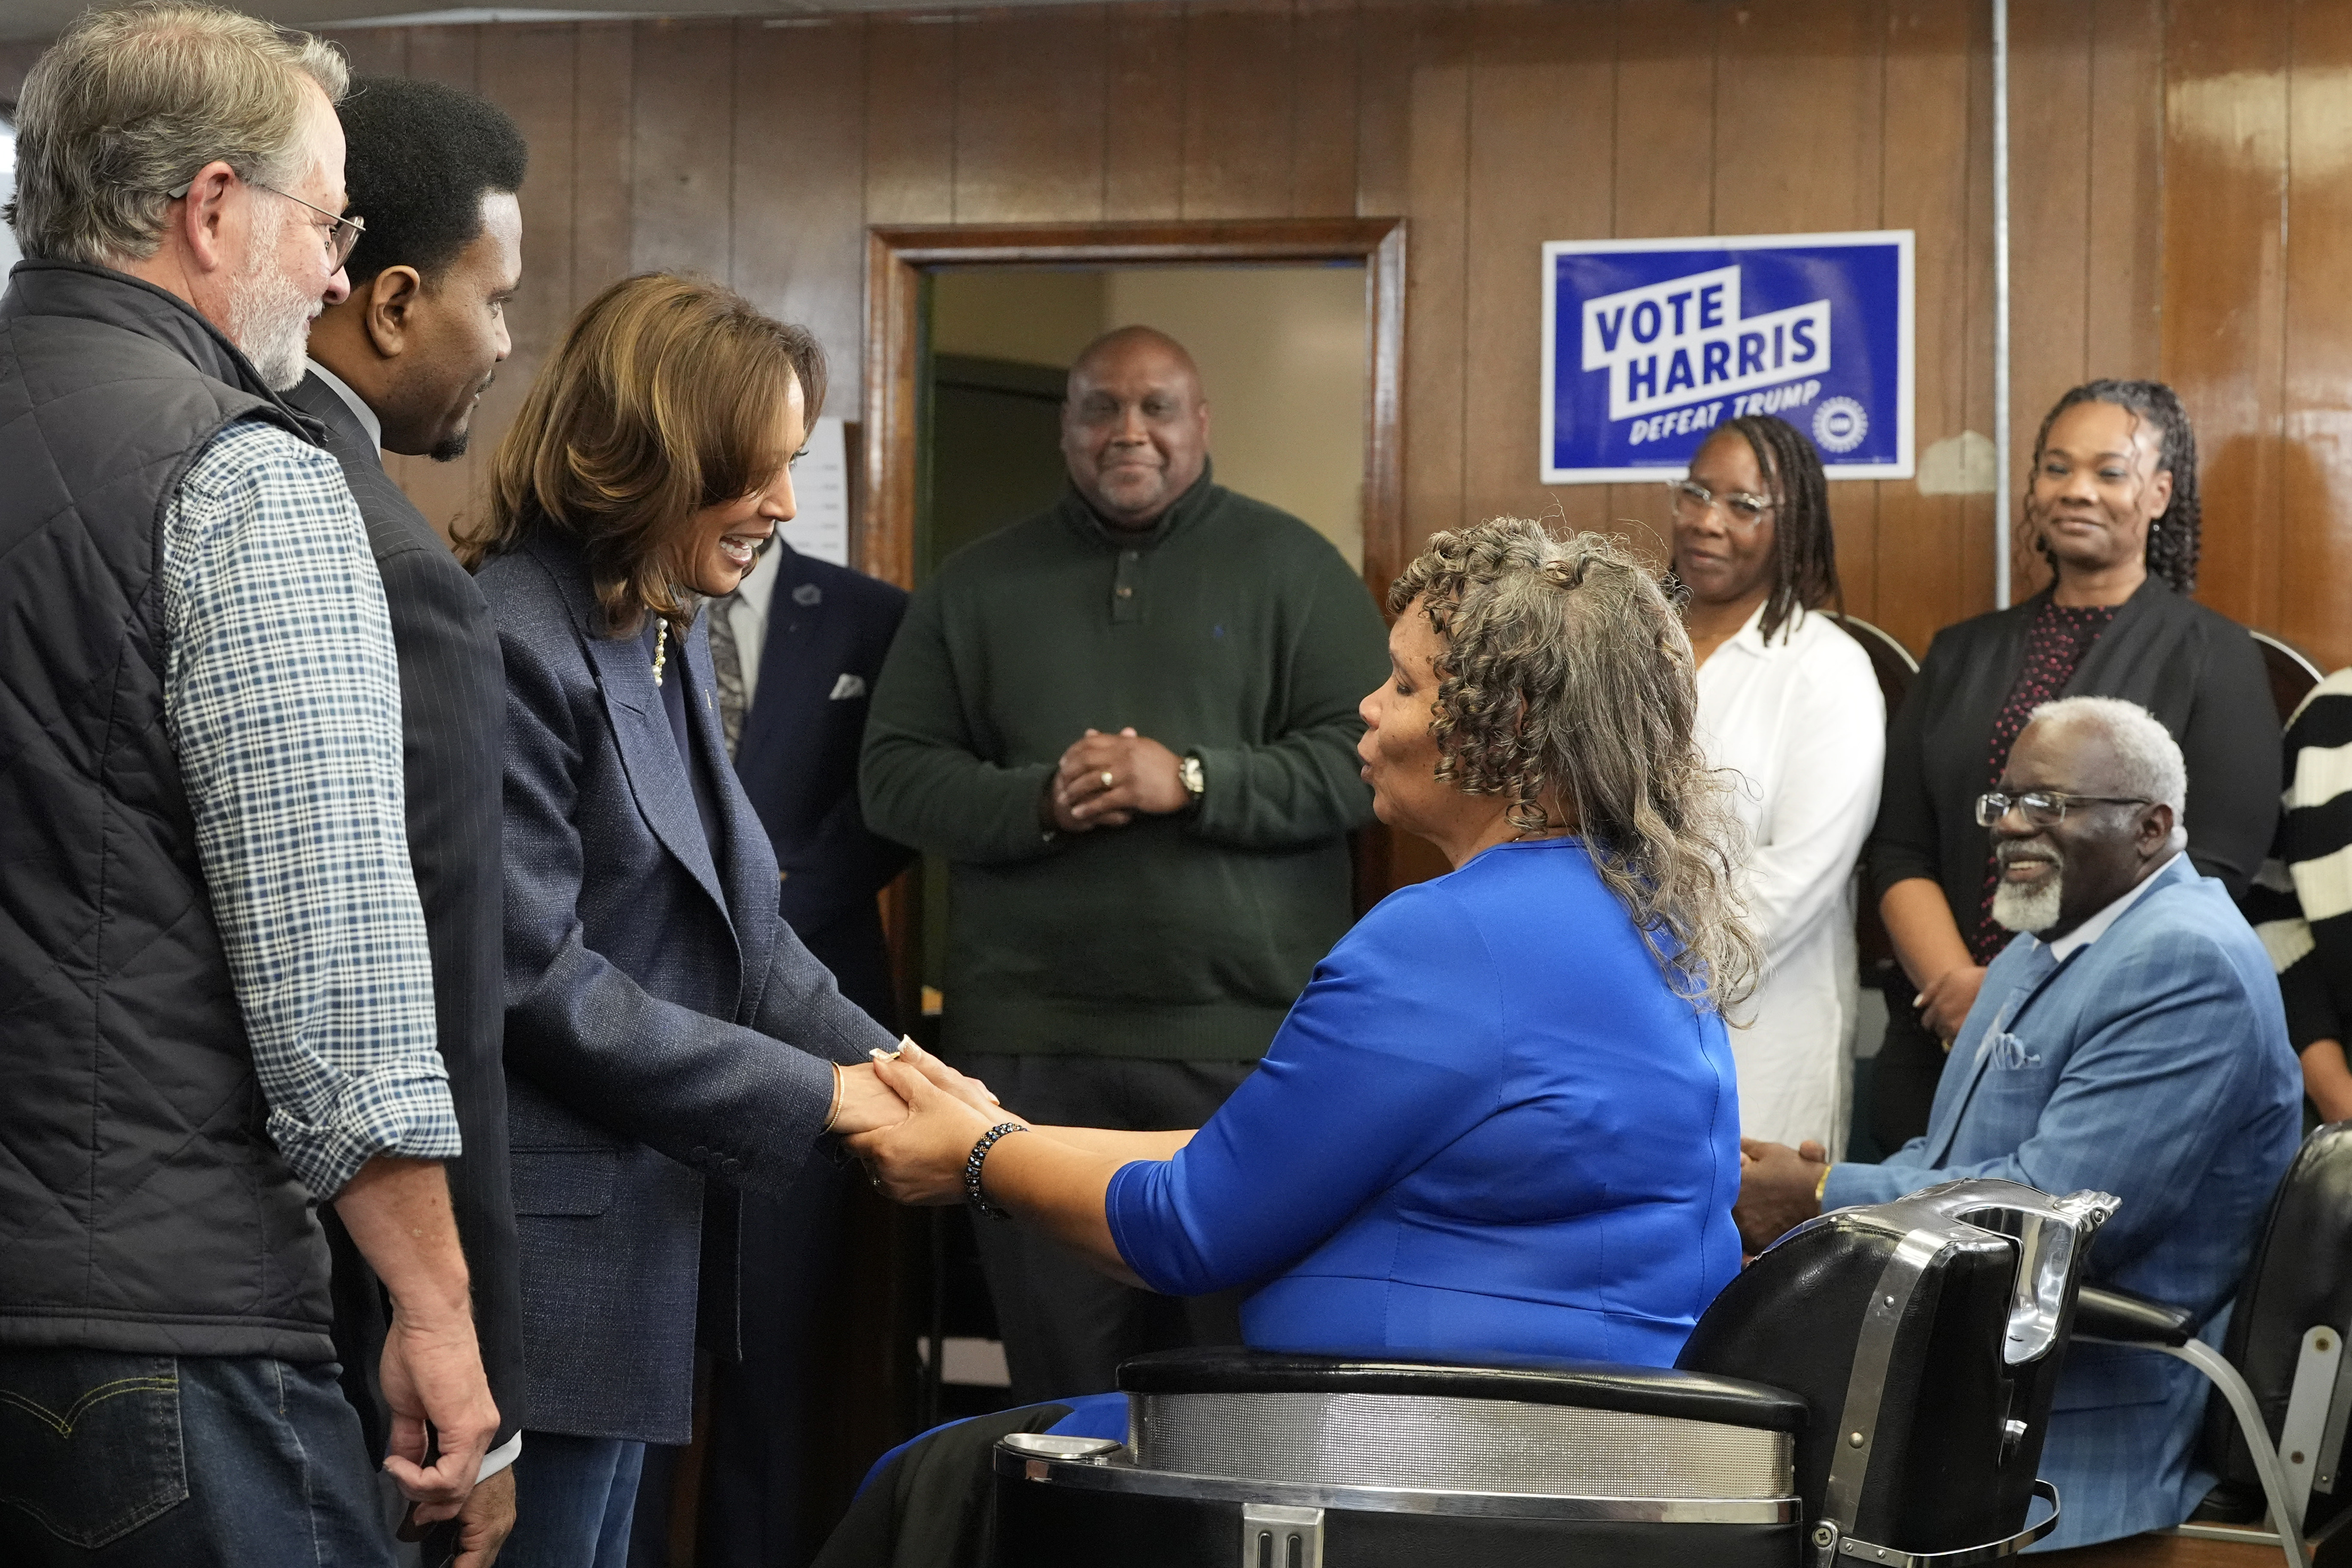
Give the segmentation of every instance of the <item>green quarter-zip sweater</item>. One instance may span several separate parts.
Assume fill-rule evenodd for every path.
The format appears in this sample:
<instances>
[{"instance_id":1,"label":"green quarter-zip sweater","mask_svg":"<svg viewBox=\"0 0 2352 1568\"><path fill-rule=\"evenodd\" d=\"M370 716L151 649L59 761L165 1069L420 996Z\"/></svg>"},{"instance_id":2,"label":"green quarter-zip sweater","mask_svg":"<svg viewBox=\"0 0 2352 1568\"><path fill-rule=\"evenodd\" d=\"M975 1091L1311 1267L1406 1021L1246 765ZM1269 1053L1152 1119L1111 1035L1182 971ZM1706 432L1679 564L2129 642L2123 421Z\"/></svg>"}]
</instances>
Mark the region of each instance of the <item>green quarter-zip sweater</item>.
<instances>
[{"instance_id":1,"label":"green quarter-zip sweater","mask_svg":"<svg viewBox=\"0 0 2352 1568\"><path fill-rule=\"evenodd\" d=\"M1293 516L1217 486L1206 471L1148 533L1109 531L1074 490L1050 510L961 549L915 596L873 692L861 767L862 807L873 831L943 856L951 867L943 1045L946 1049L1235 1060L1260 1056L1313 968L1351 921L1348 831L1370 820L1370 793L1359 775L1360 700L1387 677L1384 625L1365 586L1330 543ZM1039 803L1063 752L1087 731L1129 728L1202 762L1206 791L1198 810L1064 836L1042 831Z\"/></svg>"}]
</instances>

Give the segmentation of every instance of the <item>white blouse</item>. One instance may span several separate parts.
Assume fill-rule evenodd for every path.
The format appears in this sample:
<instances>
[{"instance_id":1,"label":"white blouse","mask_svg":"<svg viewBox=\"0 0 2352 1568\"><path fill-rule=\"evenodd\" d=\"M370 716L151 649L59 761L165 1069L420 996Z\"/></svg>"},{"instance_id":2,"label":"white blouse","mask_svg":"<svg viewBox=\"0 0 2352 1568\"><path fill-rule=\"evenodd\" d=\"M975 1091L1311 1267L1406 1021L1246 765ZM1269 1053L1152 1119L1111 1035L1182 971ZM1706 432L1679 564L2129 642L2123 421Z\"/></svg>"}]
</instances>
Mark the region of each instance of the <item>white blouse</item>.
<instances>
[{"instance_id":1,"label":"white blouse","mask_svg":"<svg viewBox=\"0 0 2352 1568\"><path fill-rule=\"evenodd\" d=\"M1853 870L1876 814L1885 752L1885 715L1880 689L1864 647L1825 615L1801 614L1767 646L1760 635L1761 606L1735 637L1717 648L1697 670L1699 739L1711 764L1738 773L1733 805L1748 838L1739 888L1750 925L1765 952L1764 979L1751 1000L1729 1012L1744 1136L1794 1145L1810 1138L1842 1158L1851 1096L1851 1064L1858 992Z\"/></svg>"}]
</instances>

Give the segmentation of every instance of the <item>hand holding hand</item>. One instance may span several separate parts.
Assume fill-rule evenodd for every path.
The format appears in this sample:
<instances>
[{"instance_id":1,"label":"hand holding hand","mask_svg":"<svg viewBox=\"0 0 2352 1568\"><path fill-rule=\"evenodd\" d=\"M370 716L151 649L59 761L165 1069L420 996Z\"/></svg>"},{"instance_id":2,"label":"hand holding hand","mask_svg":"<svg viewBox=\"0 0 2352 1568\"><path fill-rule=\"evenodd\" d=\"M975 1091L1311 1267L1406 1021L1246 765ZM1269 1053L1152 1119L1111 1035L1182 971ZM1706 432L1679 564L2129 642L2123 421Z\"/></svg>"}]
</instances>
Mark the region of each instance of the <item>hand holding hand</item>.
<instances>
[{"instance_id":1,"label":"hand holding hand","mask_svg":"<svg viewBox=\"0 0 2352 1568\"><path fill-rule=\"evenodd\" d=\"M380 1386L392 1413L392 1442L383 1468L415 1506L411 1516L421 1524L456 1517L471 1492L483 1458L496 1436L500 1417L488 1390L470 1316L453 1313L413 1314L395 1300L380 1366ZM426 1467L428 1421L440 1452Z\"/></svg>"},{"instance_id":2,"label":"hand holding hand","mask_svg":"<svg viewBox=\"0 0 2352 1568\"><path fill-rule=\"evenodd\" d=\"M1761 1141L1742 1139L1741 1188L1734 1210L1734 1218L1745 1248L1751 1254L1761 1251L1798 1224L1821 1213L1816 1193L1827 1164L1821 1145L1808 1141L1801 1150Z\"/></svg>"},{"instance_id":3,"label":"hand holding hand","mask_svg":"<svg viewBox=\"0 0 2352 1568\"><path fill-rule=\"evenodd\" d=\"M846 1137L899 1121L907 1113L906 1104L878 1076L872 1062L839 1067L837 1096L832 1117L824 1131Z\"/></svg>"},{"instance_id":4,"label":"hand holding hand","mask_svg":"<svg viewBox=\"0 0 2352 1568\"><path fill-rule=\"evenodd\" d=\"M1950 969L1924 986L1913 1003L1921 1012L1922 1023L1948 1046L1956 1037L1982 985L1986 972L1985 966L1968 964Z\"/></svg>"},{"instance_id":5,"label":"hand holding hand","mask_svg":"<svg viewBox=\"0 0 2352 1568\"><path fill-rule=\"evenodd\" d=\"M933 1082L924 1070L904 1060L877 1059L872 1070L877 1078L907 1104L908 1113L900 1121L847 1138L845 1146L873 1172L875 1186L897 1202L912 1205L951 1205L964 1200L963 1171L973 1145L1004 1115L978 1108Z\"/></svg>"},{"instance_id":6,"label":"hand holding hand","mask_svg":"<svg viewBox=\"0 0 2352 1568\"><path fill-rule=\"evenodd\" d=\"M1120 826L1131 822L1137 814L1169 815L1186 808L1192 797L1181 782L1179 758L1164 745L1127 727L1114 736L1090 729L1064 753L1050 786L1048 803L1055 826L1063 832L1083 832L1097 826Z\"/></svg>"},{"instance_id":7,"label":"hand holding hand","mask_svg":"<svg viewBox=\"0 0 2352 1568\"><path fill-rule=\"evenodd\" d=\"M457 1515L457 1553L449 1568L491 1568L515 1523L517 1515L514 1474L511 1466L479 1482ZM423 1540L427 1532L416 1520L413 1504L408 1518L395 1533L404 1542Z\"/></svg>"},{"instance_id":8,"label":"hand holding hand","mask_svg":"<svg viewBox=\"0 0 2352 1568\"><path fill-rule=\"evenodd\" d=\"M1003 1112L1000 1100L982 1080L967 1076L908 1039L902 1041L899 1061L915 1067L930 1083L991 1120L991 1124L1006 1120L1026 1120Z\"/></svg>"}]
</instances>

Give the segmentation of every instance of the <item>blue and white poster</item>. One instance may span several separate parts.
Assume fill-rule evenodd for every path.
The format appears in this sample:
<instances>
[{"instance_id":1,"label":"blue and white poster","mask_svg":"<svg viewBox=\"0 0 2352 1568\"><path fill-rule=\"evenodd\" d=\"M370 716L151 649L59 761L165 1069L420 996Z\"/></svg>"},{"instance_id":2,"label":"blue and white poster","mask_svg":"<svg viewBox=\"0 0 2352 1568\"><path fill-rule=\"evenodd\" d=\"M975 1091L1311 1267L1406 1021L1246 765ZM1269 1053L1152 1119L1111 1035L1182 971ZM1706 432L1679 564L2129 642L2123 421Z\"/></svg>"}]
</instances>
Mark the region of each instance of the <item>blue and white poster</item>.
<instances>
[{"instance_id":1,"label":"blue and white poster","mask_svg":"<svg viewBox=\"0 0 2352 1568\"><path fill-rule=\"evenodd\" d=\"M1545 483L1612 482L1677 477L1719 422L1744 415L1775 414L1811 437L1831 479L1906 479L1914 474L1914 234L1908 230L1833 234L1555 242L1544 245L1544 340L1541 429Z\"/></svg>"}]
</instances>

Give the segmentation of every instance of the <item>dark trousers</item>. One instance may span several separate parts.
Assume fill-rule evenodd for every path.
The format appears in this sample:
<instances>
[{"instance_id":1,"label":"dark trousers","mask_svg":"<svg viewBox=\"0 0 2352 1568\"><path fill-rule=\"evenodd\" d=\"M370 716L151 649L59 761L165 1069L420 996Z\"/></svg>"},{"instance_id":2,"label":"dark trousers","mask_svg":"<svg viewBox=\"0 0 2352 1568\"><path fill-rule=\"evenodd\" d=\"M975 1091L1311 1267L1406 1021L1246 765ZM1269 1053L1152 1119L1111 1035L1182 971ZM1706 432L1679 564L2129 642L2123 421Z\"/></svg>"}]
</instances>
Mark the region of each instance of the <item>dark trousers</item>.
<instances>
[{"instance_id":1,"label":"dark trousers","mask_svg":"<svg viewBox=\"0 0 2352 1568\"><path fill-rule=\"evenodd\" d=\"M841 1282L833 1275L847 1174L815 1157L783 1197L742 1194L739 1260L741 1359L713 1364L709 1407L709 1458L698 1557L701 1568L761 1568L805 1562L822 1536L823 1523L811 1518L808 1447L824 1348L817 1329L823 1308Z\"/></svg>"},{"instance_id":2,"label":"dark trousers","mask_svg":"<svg viewBox=\"0 0 2352 1568\"><path fill-rule=\"evenodd\" d=\"M1040 1231L1022 1224L975 1219L979 1250L1005 1346L1013 1401L1024 1405L1113 1390L1118 1364L1132 1356L1160 1349L1241 1342L1238 1290L1193 1299L1171 1299L1116 1283ZM985 1082L1005 1106L1041 1123L1129 1131L1192 1129L1206 1121L1254 1068L1254 1063L993 1054L963 1056L953 1065Z\"/></svg>"},{"instance_id":3,"label":"dark trousers","mask_svg":"<svg viewBox=\"0 0 2352 1568\"><path fill-rule=\"evenodd\" d=\"M709 1357L705 1458L696 1542L698 1568L761 1568L805 1563L833 1521L822 1495L812 1495L811 1441L824 1441L822 1382L829 1352L822 1324L841 1306L845 1186L856 1175L814 1157L790 1189L779 1197L747 1191L739 1194L737 1266L740 1359ZM878 920L870 900L852 914L801 937L833 973L843 994L887 1027L892 1026L890 973ZM675 1451L649 1455L638 1508L659 1531L640 1530L639 1562L667 1562L667 1534L677 1468ZM662 1539L658 1552L642 1539L650 1533Z\"/></svg>"},{"instance_id":4,"label":"dark trousers","mask_svg":"<svg viewBox=\"0 0 2352 1568\"><path fill-rule=\"evenodd\" d=\"M939 1427L912 1441L886 1467L872 1474L838 1526L814 1558L810 1568L968 1568L987 1561L994 1531L995 1487L992 1466L994 1443L1009 1433L1045 1431L1070 1413L1070 1405L1050 1402L988 1415Z\"/></svg>"},{"instance_id":5,"label":"dark trousers","mask_svg":"<svg viewBox=\"0 0 2352 1568\"><path fill-rule=\"evenodd\" d=\"M499 1559L502 1568L625 1568L639 1475L646 1446L641 1442L525 1431L522 1452L516 1461L517 1523Z\"/></svg>"},{"instance_id":6,"label":"dark trousers","mask_svg":"<svg viewBox=\"0 0 2352 1568\"><path fill-rule=\"evenodd\" d=\"M1948 1047L1924 1025L1917 1011L1909 1005L1915 990L1898 971L1887 990L1889 1020L1884 1042L1874 1062L1870 1131L1883 1154L1892 1154L1910 1140L1926 1134L1934 1099L1948 1058Z\"/></svg>"},{"instance_id":7,"label":"dark trousers","mask_svg":"<svg viewBox=\"0 0 2352 1568\"><path fill-rule=\"evenodd\" d=\"M68 1350L0 1351L0 1561L15 1568L389 1568L394 1559L380 1515L373 1465L332 1363L296 1364L261 1357L170 1357Z\"/></svg>"}]
</instances>

